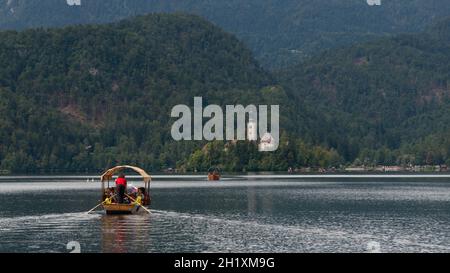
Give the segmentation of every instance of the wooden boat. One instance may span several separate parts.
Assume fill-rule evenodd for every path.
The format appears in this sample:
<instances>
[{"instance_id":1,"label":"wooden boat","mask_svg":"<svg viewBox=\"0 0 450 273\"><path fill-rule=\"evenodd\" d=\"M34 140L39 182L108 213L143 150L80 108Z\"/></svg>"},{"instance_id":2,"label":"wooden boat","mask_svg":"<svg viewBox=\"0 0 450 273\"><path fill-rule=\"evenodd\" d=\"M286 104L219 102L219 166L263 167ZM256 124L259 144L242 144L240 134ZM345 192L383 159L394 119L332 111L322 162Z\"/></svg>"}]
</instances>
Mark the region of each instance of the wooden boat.
<instances>
[{"instance_id":1,"label":"wooden boat","mask_svg":"<svg viewBox=\"0 0 450 273\"><path fill-rule=\"evenodd\" d=\"M217 168L210 168L208 171L208 180L211 181L216 181L220 180L220 170Z\"/></svg>"},{"instance_id":2,"label":"wooden boat","mask_svg":"<svg viewBox=\"0 0 450 273\"><path fill-rule=\"evenodd\" d=\"M103 207L107 215L117 215L132 214L136 214L147 213L141 206L133 204L104 204Z\"/></svg>"},{"instance_id":3,"label":"wooden boat","mask_svg":"<svg viewBox=\"0 0 450 273\"><path fill-rule=\"evenodd\" d=\"M126 204L127 203L119 204L120 203L103 204L103 208L108 215L121 214L134 214L149 213L149 212L146 206L149 206L151 201L149 191L150 187L151 177L143 170L137 167L125 165L123 166L117 166L113 168L108 170L101 176L102 188L102 200L105 200L107 196L107 193L105 185L107 182L107 188L111 188L108 186L113 179L113 175L126 169L130 169L136 172L142 176L144 183L144 187L142 188L144 191L144 199L142 205L138 205L134 203Z\"/></svg>"}]
</instances>

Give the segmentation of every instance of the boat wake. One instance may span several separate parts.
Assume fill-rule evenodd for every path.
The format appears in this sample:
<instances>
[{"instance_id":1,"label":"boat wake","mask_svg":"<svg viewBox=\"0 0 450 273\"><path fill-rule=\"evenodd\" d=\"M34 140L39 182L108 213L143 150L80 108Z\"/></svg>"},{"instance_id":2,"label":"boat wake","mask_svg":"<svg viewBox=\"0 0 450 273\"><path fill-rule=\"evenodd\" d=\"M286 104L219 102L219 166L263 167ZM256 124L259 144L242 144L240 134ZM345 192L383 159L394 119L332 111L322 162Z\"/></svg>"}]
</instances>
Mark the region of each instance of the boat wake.
<instances>
[{"instance_id":1,"label":"boat wake","mask_svg":"<svg viewBox=\"0 0 450 273\"><path fill-rule=\"evenodd\" d=\"M430 242L423 242L423 239L412 236L404 235L393 239L389 236L381 234L365 232L360 229L353 229L337 228L327 224L319 225L285 225L269 223L253 220L231 219L207 215L158 210L152 210L152 217L169 218L184 221L183 226L192 222L192 226L203 227L204 231L194 230L201 241L210 243L206 251L221 252L228 250L233 252L248 251L263 252L269 250L275 252L314 252L319 250L323 252L370 252L370 243L375 242L380 243L380 252L419 251L428 252L426 251L445 252L450 251L450 245L440 244L434 244Z\"/></svg>"},{"instance_id":2,"label":"boat wake","mask_svg":"<svg viewBox=\"0 0 450 273\"><path fill-rule=\"evenodd\" d=\"M0 218L0 232L4 231L13 230L29 229L31 225L32 226L39 226L44 225L50 228L54 225L59 227L63 223L69 224L70 223L76 224L85 221L89 221L100 218L100 214L98 213L87 214L86 212L79 212L77 213L70 213L52 214L38 215L26 216L12 217Z\"/></svg>"}]
</instances>

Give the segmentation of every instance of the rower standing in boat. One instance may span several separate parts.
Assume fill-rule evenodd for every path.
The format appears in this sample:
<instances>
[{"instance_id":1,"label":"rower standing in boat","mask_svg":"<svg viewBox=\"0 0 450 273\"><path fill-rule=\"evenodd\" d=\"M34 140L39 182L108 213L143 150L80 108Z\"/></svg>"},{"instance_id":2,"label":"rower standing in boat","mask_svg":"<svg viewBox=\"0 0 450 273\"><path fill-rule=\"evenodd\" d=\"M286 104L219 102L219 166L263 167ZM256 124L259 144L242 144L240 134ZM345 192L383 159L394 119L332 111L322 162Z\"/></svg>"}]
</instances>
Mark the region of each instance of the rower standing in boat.
<instances>
[{"instance_id":1,"label":"rower standing in boat","mask_svg":"<svg viewBox=\"0 0 450 273\"><path fill-rule=\"evenodd\" d=\"M115 182L116 184L116 189L119 197L118 198L119 203L122 204L124 200L125 191L127 186L127 181L124 174L120 174L118 178L117 178Z\"/></svg>"}]
</instances>

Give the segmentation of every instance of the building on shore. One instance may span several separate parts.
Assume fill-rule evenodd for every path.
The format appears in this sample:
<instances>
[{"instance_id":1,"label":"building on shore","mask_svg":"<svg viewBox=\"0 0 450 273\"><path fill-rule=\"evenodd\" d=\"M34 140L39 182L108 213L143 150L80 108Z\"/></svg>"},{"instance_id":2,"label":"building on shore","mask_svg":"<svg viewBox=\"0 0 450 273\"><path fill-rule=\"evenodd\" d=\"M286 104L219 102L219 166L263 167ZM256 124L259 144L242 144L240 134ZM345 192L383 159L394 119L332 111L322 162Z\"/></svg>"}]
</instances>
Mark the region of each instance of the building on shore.
<instances>
[{"instance_id":1,"label":"building on shore","mask_svg":"<svg viewBox=\"0 0 450 273\"><path fill-rule=\"evenodd\" d=\"M257 141L258 139L258 135L257 131L258 129L257 120L256 122L250 114L250 118L248 123L247 124L247 140L250 141Z\"/></svg>"},{"instance_id":2,"label":"building on shore","mask_svg":"<svg viewBox=\"0 0 450 273\"><path fill-rule=\"evenodd\" d=\"M265 133L261 138L259 145L259 151L273 151L277 146L276 142L272 135L269 133Z\"/></svg>"},{"instance_id":3,"label":"building on shore","mask_svg":"<svg viewBox=\"0 0 450 273\"><path fill-rule=\"evenodd\" d=\"M344 169L346 170L344 171L353 172L363 172L367 170L365 167L348 167Z\"/></svg>"},{"instance_id":4,"label":"building on shore","mask_svg":"<svg viewBox=\"0 0 450 273\"><path fill-rule=\"evenodd\" d=\"M398 172L403 171L406 169L400 166L383 166L384 171L387 172Z\"/></svg>"}]
</instances>

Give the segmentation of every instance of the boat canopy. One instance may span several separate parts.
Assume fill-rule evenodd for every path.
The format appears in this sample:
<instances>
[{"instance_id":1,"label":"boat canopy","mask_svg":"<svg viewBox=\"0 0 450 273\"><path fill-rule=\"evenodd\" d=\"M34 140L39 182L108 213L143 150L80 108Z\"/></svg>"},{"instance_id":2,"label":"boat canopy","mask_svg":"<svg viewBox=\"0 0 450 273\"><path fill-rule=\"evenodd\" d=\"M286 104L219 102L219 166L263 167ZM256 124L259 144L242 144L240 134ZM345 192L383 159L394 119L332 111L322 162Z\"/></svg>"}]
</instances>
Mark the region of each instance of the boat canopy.
<instances>
[{"instance_id":1,"label":"boat canopy","mask_svg":"<svg viewBox=\"0 0 450 273\"><path fill-rule=\"evenodd\" d=\"M216 171L216 172L220 172L220 169L217 167L210 167L208 170L209 173Z\"/></svg>"},{"instance_id":2,"label":"boat canopy","mask_svg":"<svg viewBox=\"0 0 450 273\"><path fill-rule=\"evenodd\" d=\"M117 166L106 171L101 177L101 182L112 180L113 175L125 169L131 169L138 173L142 176L145 183L147 183L151 181L151 179L150 175L146 173L143 169L134 166L124 165L122 166Z\"/></svg>"}]
</instances>

